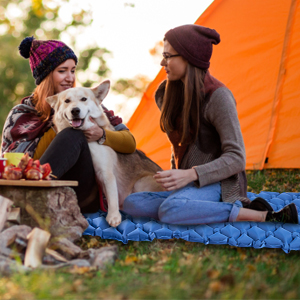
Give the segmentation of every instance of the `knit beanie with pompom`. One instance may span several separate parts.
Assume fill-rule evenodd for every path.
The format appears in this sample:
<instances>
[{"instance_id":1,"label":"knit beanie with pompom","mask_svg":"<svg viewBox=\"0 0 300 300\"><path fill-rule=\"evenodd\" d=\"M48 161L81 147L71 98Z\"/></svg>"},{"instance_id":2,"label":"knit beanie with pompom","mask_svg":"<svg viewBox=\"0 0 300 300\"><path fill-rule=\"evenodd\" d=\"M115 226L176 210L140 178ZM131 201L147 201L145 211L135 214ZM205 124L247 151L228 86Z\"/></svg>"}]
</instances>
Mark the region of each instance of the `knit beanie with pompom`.
<instances>
[{"instance_id":1,"label":"knit beanie with pompom","mask_svg":"<svg viewBox=\"0 0 300 300\"><path fill-rule=\"evenodd\" d=\"M69 59L73 59L77 65L78 59L73 50L63 43L63 42L55 40L37 40L33 37L27 37L23 40L19 46L20 55L26 59L30 58L29 59L30 67L37 86L47 77L47 75L63 62Z\"/></svg>"},{"instance_id":2,"label":"knit beanie with pompom","mask_svg":"<svg viewBox=\"0 0 300 300\"><path fill-rule=\"evenodd\" d=\"M191 64L201 69L208 69L210 65L210 60L212 53L212 44L217 45L220 41L220 35L213 29L208 28L203 26L193 24L189 24L176 27L170 30L165 34L165 38L177 52Z\"/></svg>"}]
</instances>

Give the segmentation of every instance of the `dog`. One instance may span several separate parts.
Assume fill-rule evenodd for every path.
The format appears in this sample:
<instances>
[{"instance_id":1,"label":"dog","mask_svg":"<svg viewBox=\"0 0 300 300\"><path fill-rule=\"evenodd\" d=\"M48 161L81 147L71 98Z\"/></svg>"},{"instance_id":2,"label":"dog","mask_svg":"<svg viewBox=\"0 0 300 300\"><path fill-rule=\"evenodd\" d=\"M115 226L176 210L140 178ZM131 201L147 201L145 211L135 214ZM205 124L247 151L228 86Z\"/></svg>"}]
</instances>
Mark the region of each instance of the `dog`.
<instances>
[{"instance_id":1,"label":"dog","mask_svg":"<svg viewBox=\"0 0 300 300\"><path fill-rule=\"evenodd\" d=\"M90 150L97 180L102 186L107 199L108 211L106 219L110 226L117 227L123 219L118 209L122 209L124 199L131 193L146 191L161 191L164 189L154 180L153 175L162 170L158 165L151 160L142 152L138 150L131 154L124 154L118 153L108 146L100 145L96 141L88 143ZM90 120L90 116L95 120L97 124L105 130L115 130L109 121L101 106L102 102L109 92L110 86L110 80L105 80L96 87L92 88L77 87L68 89L46 99L55 112L53 120L58 132L68 127L72 127L76 129L85 130L94 125Z\"/></svg>"}]
</instances>

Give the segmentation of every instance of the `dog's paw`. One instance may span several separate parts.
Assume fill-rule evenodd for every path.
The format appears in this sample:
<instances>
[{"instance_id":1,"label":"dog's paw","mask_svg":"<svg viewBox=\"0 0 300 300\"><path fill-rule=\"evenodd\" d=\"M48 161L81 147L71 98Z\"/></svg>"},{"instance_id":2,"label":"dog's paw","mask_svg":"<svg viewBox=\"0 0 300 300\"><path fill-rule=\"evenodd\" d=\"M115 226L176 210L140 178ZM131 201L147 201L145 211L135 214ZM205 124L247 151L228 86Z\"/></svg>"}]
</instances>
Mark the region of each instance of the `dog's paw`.
<instances>
[{"instance_id":1,"label":"dog's paw","mask_svg":"<svg viewBox=\"0 0 300 300\"><path fill-rule=\"evenodd\" d=\"M118 226L121 222L122 221L122 217L119 211L115 212L112 213L108 212L106 219L106 220L110 226L114 227Z\"/></svg>"}]
</instances>

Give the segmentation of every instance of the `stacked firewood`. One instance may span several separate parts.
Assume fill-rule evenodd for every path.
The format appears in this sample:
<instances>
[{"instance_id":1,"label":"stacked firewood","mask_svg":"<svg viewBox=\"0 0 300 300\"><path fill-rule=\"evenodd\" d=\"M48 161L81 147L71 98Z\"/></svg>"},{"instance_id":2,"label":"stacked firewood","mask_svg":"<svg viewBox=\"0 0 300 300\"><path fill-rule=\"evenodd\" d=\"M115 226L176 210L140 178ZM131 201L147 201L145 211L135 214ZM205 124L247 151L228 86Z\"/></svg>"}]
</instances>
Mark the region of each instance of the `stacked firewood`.
<instances>
[{"instance_id":1,"label":"stacked firewood","mask_svg":"<svg viewBox=\"0 0 300 300\"><path fill-rule=\"evenodd\" d=\"M6 198L0 196L0 275L8 275L16 271L29 271L35 268L50 269L66 268L69 269L84 267L93 270L101 269L114 262L117 257L117 247L115 246L84 250L74 244L72 240L62 237L54 236L46 230L36 227L33 228L27 225L20 224L20 208L13 207L13 202Z\"/></svg>"}]
</instances>

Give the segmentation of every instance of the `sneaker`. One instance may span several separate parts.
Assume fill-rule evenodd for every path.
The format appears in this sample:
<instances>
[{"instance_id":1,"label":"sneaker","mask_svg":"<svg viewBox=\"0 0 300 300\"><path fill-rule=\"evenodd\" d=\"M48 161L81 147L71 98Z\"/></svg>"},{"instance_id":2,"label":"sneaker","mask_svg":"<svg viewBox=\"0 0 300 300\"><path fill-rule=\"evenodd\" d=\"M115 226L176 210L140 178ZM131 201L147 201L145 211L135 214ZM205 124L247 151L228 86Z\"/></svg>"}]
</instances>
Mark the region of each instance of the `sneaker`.
<instances>
[{"instance_id":1,"label":"sneaker","mask_svg":"<svg viewBox=\"0 0 300 300\"><path fill-rule=\"evenodd\" d=\"M294 203L291 203L280 210L276 212L274 211L270 211L268 212L266 217L266 221L275 222L291 223L298 224L299 222L298 218L298 214L296 206Z\"/></svg>"},{"instance_id":2,"label":"sneaker","mask_svg":"<svg viewBox=\"0 0 300 300\"><path fill-rule=\"evenodd\" d=\"M251 202L247 208L259 211L274 211L272 207L269 203L269 202L264 199L260 197L258 197L252 201Z\"/></svg>"}]
</instances>

